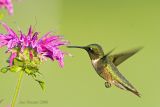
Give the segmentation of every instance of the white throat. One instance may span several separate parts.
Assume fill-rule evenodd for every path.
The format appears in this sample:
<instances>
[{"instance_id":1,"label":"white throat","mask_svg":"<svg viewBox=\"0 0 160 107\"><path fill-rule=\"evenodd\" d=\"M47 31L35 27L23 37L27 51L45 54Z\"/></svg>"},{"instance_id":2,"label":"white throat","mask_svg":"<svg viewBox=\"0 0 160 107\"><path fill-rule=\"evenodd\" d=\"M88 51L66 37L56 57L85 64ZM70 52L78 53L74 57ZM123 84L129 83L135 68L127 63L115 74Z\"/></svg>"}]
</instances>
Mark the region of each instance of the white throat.
<instances>
[{"instance_id":1,"label":"white throat","mask_svg":"<svg viewBox=\"0 0 160 107\"><path fill-rule=\"evenodd\" d=\"M92 64L94 65L98 63L97 62L101 59L99 58L97 59L92 60Z\"/></svg>"}]
</instances>

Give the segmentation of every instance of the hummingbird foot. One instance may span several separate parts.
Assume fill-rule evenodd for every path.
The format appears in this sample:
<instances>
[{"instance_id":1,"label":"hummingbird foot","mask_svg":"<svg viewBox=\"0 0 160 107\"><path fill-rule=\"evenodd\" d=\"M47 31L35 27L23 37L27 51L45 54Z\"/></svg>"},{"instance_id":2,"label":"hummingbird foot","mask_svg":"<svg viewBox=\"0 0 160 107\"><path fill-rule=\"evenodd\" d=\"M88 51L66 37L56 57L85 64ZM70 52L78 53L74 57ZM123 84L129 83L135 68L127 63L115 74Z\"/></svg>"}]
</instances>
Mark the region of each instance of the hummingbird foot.
<instances>
[{"instance_id":1,"label":"hummingbird foot","mask_svg":"<svg viewBox=\"0 0 160 107\"><path fill-rule=\"evenodd\" d=\"M106 88L110 88L111 86L111 84L109 82L105 82L105 86Z\"/></svg>"}]
</instances>

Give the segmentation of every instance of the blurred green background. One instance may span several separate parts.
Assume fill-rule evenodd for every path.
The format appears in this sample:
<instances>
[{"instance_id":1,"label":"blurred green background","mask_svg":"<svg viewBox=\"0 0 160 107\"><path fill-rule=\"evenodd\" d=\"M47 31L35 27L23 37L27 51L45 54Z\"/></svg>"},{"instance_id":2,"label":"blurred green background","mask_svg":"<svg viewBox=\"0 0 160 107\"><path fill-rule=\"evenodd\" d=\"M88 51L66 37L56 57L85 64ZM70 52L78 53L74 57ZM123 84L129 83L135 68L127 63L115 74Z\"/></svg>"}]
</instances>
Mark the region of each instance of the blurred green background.
<instances>
[{"instance_id":1,"label":"blurred green background","mask_svg":"<svg viewBox=\"0 0 160 107\"><path fill-rule=\"evenodd\" d=\"M48 31L52 31L56 34L60 34L70 41L72 45L87 45L91 43L97 43L103 46L104 51L106 53L113 48L116 47L115 53L116 53L140 46L144 46L144 49L129 59L118 67L121 72L137 89L143 97L139 98L131 93L119 89L113 86L107 90L104 85L104 80L99 77L95 72L90 62L90 60L86 52L78 49L68 49L64 47L63 50L72 54L74 57L65 56L65 66L63 69L59 68L57 62L53 62L49 61L42 64L40 70L43 74L43 78L46 83L46 91L43 93L38 84L31 78L25 75L17 102L16 107L109 107L107 106L116 107L159 107L160 105L159 98L160 100L160 86L159 81L160 69L159 67L160 59L158 55L160 55L159 44L160 46L160 1L156 0L82 0L21 0L21 2L13 1L14 5L14 16L8 16L7 12L3 10L5 14L3 21L5 22L15 30L18 31L19 27L22 31L27 32L29 26L31 25L35 26L35 30L40 32L41 36ZM18 73L9 73L5 74L0 74L0 99L5 99L0 105L0 107L3 107L10 104L14 91L17 80ZM4 54L6 48L2 48L0 51L1 58L0 67L6 65L4 63L8 55ZM5 31L0 27L0 33Z\"/></svg>"}]
</instances>

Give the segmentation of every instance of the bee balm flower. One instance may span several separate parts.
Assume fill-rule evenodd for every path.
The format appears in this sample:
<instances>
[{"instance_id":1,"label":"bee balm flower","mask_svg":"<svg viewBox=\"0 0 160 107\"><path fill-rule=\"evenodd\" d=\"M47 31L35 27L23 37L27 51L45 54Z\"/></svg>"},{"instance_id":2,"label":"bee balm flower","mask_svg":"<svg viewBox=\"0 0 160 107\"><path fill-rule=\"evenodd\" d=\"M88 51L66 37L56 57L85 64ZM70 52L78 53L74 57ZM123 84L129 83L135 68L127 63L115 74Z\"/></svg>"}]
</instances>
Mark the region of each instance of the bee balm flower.
<instances>
[{"instance_id":1,"label":"bee balm flower","mask_svg":"<svg viewBox=\"0 0 160 107\"><path fill-rule=\"evenodd\" d=\"M69 44L68 43L67 41L63 40L63 37L59 36L52 35L51 32L46 33L42 38L38 39L39 32L33 32L32 27L30 27L28 32L29 33L25 34L20 31L20 35L16 34L12 29L5 24L6 23L1 22L2 26L6 29L7 33L5 34L0 34L0 47L6 46L8 49L6 52L11 54L8 60L6 61L10 64L8 65L10 66L4 67L0 70L2 73L6 73L7 71L16 72L20 72L20 73L16 89L11 106L12 107L14 107L20 85L22 78L24 72L31 76L38 82L42 89L44 89L44 82L36 78L39 73L39 65L41 62L46 60L47 58L52 60L52 61L56 60L58 61L60 66L62 67L64 66L64 62L63 61L65 53L60 50L59 47L65 45Z\"/></svg>"},{"instance_id":2,"label":"bee balm flower","mask_svg":"<svg viewBox=\"0 0 160 107\"><path fill-rule=\"evenodd\" d=\"M63 52L58 48L63 45L67 45L68 43L68 42L63 40L63 37L59 36L55 36L51 35L51 32L46 33L42 38L38 39L39 32L33 32L32 28L30 26L28 33L29 34L23 34L20 30L20 37L10 28L4 23L2 23L3 27L7 30L7 34L0 34L0 47L5 46L7 46L8 50L7 52L10 52L11 54L9 61L9 65L12 66L13 64L14 59L16 58L22 61L28 60L30 61L34 61L34 57L35 58L39 59L39 61L43 61L43 60L48 58L54 61L55 60L57 60L58 61L60 66L63 67L64 65L63 61L64 57L64 52Z\"/></svg>"},{"instance_id":3,"label":"bee balm flower","mask_svg":"<svg viewBox=\"0 0 160 107\"><path fill-rule=\"evenodd\" d=\"M0 10L2 8L6 8L7 9L9 14L12 15L13 13L13 5L11 1L12 0L0 0Z\"/></svg>"}]
</instances>

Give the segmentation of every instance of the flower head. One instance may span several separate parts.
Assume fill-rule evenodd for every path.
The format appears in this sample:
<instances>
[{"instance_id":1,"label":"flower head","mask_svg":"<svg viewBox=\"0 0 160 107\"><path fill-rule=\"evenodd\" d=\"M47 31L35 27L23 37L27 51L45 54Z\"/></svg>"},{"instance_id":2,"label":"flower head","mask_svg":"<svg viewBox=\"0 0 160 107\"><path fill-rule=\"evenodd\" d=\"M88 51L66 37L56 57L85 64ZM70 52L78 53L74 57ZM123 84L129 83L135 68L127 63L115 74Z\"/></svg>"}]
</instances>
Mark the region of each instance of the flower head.
<instances>
[{"instance_id":1,"label":"flower head","mask_svg":"<svg viewBox=\"0 0 160 107\"><path fill-rule=\"evenodd\" d=\"M9 64L9 66L1 68L0 71L0 72L5 73L8 71L14 72L18 72L20 71L19 79L18 80L15 93L13 98L11 106L14 107L15 103L19 90L21 81L24 73L29 74L27 75L32 76L35 81L38 82L42 89L44 90L45 84L44 82L38 79L37 78L38 75L36 74L41 74L38 67L40 63L48 58L54 61L55 60L57 60L58 61L60 66L62 67L64 66L64 62L63 61L65 53L60 50L59 47L63 45L67 45L69 43L68 42L63 40L63 37L59 36L51 35L51 32L46 33L42 38L38 39L39 32L33 32L32 27L30 27L28 32L29 33L25 34L20 31L20 33L19 35L17 34L9 27L4 23L2 22L0 22L7 32L6 34L0 34L0 48L4 46L5 46L9 49L5 52L11 54L8 60L7 61Z\"/></svg>"},{"instance_id":2,"label":"flower head","mask_svg":"<svg viewBox=\"0 0 160 107\"><path fill-rule=\"evenodd\" d=\"M13 13L13 5L11 1L12 0L0 0L0 10L2 8L6 8L7 9L9 14L12 15Z\"/></svg>"},{"instance_id":3,"label":"flower head","mask_svg":"<svg viewBox=\"0 0 160 107\"><path fill-rule=\"evenodd\" d=\"M12 29L8 27L5 23L1 22L2 26L6 29L7 33L5 34L0 34L0 47L7 46L8 50L7 49L7 53L11 53L11 55L9 59L9 66L14 66L16 60L20 61L26 64L27 62L27 65L33 63L32 68L34 65L37 66L36 62L41 62L47 59L48 58L54 61L55 60L57 60L58 61L60 66L63 67L64 65L63 61L65 53L60 50L59 47L63 45L67 45L68 43L68 42L63 40L63 37L59 36L55 36L51 35L51 32L46 33L42 38L38 39L39 32L33 32L32 27L30 27L28 32L27 34L23 34L20 30L20 36L17 35Z\"/></svg>"}]
</instances>

